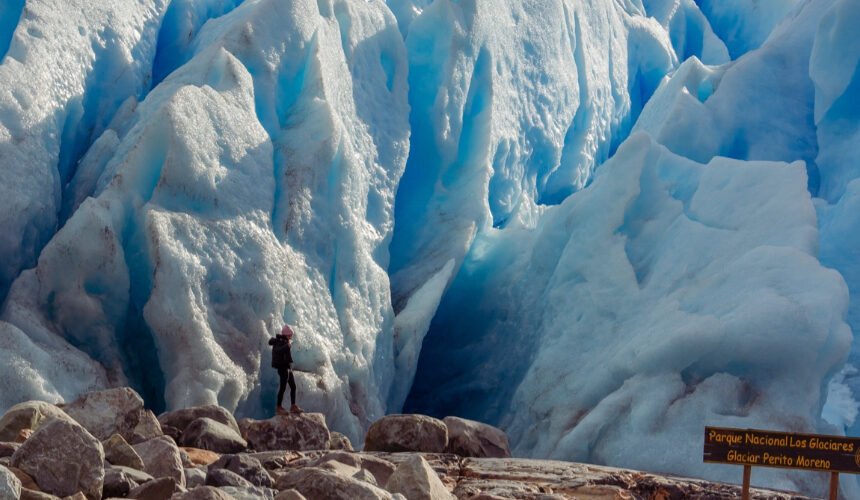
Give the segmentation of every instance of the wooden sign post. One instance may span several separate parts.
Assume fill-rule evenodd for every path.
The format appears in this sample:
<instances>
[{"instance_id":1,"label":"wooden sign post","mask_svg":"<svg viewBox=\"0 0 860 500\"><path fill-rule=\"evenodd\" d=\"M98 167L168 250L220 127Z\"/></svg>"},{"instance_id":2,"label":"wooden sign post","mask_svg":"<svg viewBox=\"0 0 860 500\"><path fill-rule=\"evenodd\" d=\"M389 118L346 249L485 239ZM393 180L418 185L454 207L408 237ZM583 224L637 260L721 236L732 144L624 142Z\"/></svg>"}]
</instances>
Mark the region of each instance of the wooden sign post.
<instances>
[{"instance_id":1,"label":"wooden sign post","mask_svg":"<svg viewBox=\"0 0 860 500\"><path fill-rule=\"evenodd\" d=\"M847 437L774 432L750 429L741 429L706 427L704 439L704 462L740 465L744 466L743 489L743 500L749 500L751 467L755 466L797 469L830 472L830 500L837 500L840 472L860 474L860 439Z\"/></svg>"}]
</instances>

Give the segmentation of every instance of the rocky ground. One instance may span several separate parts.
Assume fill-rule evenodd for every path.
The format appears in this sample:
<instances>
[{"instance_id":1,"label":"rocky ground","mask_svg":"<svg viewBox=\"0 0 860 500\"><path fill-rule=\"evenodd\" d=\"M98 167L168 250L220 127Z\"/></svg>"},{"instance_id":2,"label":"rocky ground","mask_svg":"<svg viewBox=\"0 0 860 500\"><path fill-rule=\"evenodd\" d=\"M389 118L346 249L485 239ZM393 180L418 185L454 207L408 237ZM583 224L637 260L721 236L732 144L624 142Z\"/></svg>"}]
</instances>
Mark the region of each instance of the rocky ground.
<instances>
[{"instance_id":1,"label":"rocky ground","mask_svg":"<svg viewBox=\"0 0 860 500\"><path fill-rule=\"evenodd\" d=\"M142 398L128 387L86 394L72 403L59 406L33 400L14 406L0 420L0 499L47 500L62 498L76 500L111 498L206 500L387 499L429 500L450 499L490 500L495 499L708 499L739 498L740 490L735 486L576 463L511 458L506 435L492 426L453 417L440 420L420 415L392 415L375 422L368 431L363 452L355 452L347 437L328 430L322 414L308 413L258 421L245 418L237 422L228 410L215 406L195 407L156 415L145 409ZM779 492L754 490L752 498L786 499L803 498Z\"/></svg>"}]
</instances>

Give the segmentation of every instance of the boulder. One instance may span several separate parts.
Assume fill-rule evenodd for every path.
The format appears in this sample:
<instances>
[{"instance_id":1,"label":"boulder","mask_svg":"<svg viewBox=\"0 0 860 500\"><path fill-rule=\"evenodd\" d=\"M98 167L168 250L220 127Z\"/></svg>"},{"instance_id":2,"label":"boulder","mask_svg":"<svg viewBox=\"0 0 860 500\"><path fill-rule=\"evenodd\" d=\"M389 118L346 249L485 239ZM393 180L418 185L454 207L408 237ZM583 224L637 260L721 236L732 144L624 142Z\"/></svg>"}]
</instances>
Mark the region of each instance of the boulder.
<instances>
[{"instance_id":1,"label":"boulder","mask_svg":"<svg viewBox=\"0 0 860 500\"><path fill-rule=\"evenodd\" d=\"M452 453L464 457L491 458L510 458L511 454L507 435L501 429L479 422L450 416L443 419L448 431L448 443L445 450L446 453Z\"/></svg>"},{"instance_id":2,"label":"boulder","mask_svg":"<svg viewBox=\"0 0 860 500\"><path fill-rule=\"evenodd\" d=\"M354 500L391 500L391 494L377 487L350 477L345 477L330 471L315 467L305 467L287 473L278 479L276 487L280 490L295 489L304 496L311 499L324 498L338 498Z\"/></svg>"},{"instance_id":3,"label":"boulder","mask_svg":"<svg viewBox=\"0 0 860 500\"><path fill-rule=\"evenodd\" d=\"M340 433L336 432L330 432L330 449L334 450L355 451L348 437Z\"/></svg>"},{"instance_id":4,"label":"boulder","mask_svg":"<svg viewBox=\"0 0 860 500\"><path fill-rule=\"evenodd\" d=\"M182 435L181 442L183 446L193 447L212 451L220 453L237 453L246 450L248 445L244 438L229 426L206 417L195 420L184 431Z\"/></svg>"},{"instance_id":5,"label":"boulder","mask_svg":"<svg viewBox=\"0 0 860 500\"><path fill-rule=\"evenodd\" d=\"M163 434L172 438L175 442L179 443L181 440L181 436L182 432L178 429L174 427L166 425L161 426Z\"/></svg>"},{"instance_id":6,"label":"boulder","mask_svg":"<svg viewBox=\"0 0 860 500\"><path fill-rule=\"evenodd\" d=\"M173 497L172 500L234 500L234 498L224 491L212 486L198 486L182 494Z\"/></svg>"},{"instance_id":7,"label":"boulder","mask_svg":"<svg viewBox=\"0 0 860 500\"><path fill-rule=\"evenodd\" d=\"M359 469L352 477L361 481L366 482L374 486L378 486L378 482L376 480L375 476L366 469Z\"/></svg>"},{"instance_id":8,"label":"boulder","mask_svg":"<svg viewBox=\"0 0 860 500\"><path fill-rule=\"evenodd\" d=\"M252 486L242 487L228 487L221 487L220 490L226 493L236 500L273 500L278 491L266 488Z\"/></svg>"},{"instance_id":9,"label":"boulder","mask_svg":"<svg viewBox=\"0 0 860 500\"><path fill-rule=\"evenodd\" d=\"M136 451L128 443L120 434L114 434L108 439L102 442L105 454L105 458L110 464L124 466L139 470L144 470L144 465L143 461Z\"/></svg>"},{"instance_id":10,"label":"boulder","mask_svg":"<svg viewBox=\"0 0 860 500\"><path fill-rule=\"evenodd\" d=\"M171 498L178 488L176 481L170 477L161 477L145 483L131 490L128 497L140 500L165 500Z\"/></svg>"},{"instance_id":11,"label":"boulder","mask_svg":"<svg viewBox=\"0 0 860 500\"><path fill-rule=\"evenodd\" d=\"M78 492L73 495L68 496L63 499L64 500L87 500L87 498L82 492Z\"/></svg>"},{"instance_id":12,"label":"boulder","mask_svg":"<svg viewBox=\"0 0 860 500\"><path fill-rule=\"evenodd\" d=\"M260 461L247 455L224 455L220 459L209 466L209 471L217 469L225 469L237 474L245 479L255 486L270 487L274 487L274 482L268 472L265 470Z\"/></svg>"},{"instance_id":13,"label":"boulder","mask_svg":"<svg viewBox=\"0 0 860 500\"><path fill-rule=\"evenodd\" d=\"M386 484L386 489L392 493L399 493L411 500L447 500L455 498L445 487L440 478L421 455L414 455L401 462Z\"/></svg>"},{"instance_id":14,"label":"boulder","mask_svg":"<svg viewBox=\"0 0 860 500\"><path fill-rule=\"evenodd\" d=\"M322 456L315 460L311 461L308 465L314 467L328 468L324 464L335 461L370 472L374 477L377 485L385 485L397 467L394 464L381 458L371 455L345 452L341 451L333 451Z\"/></svg>"},{"instance_id":15,"label":"boulder","mask_svg":"<svg viewBox=\"0 0 860 500\"><path fill-rule=\"evenodd\" d=\"M207 474L205 484L209 486L217 486L215 487L230 486L241 487L254 486L247 480L235 473L225 469L210 469Z\"/></svg>"},{"instance_id":16,"label":"boulder","mask_svg":"<svg viewBox=\"0 0 860 500\"><path fill-rule=\"evenodd\" d=\"M22 488L21 493L20 500L61 500L57 496L46 493L40 491Z\"/></svg>"},{"instance_id":17,"label":"boulder","mask_svg":"<svg viewBox=\"0 0 860 500\"><path fill-rule=\"evenodd\" d=\"M198 468L194 467L190 468L187 467L184 469L186 481L186 487L189 489L205 485L205 481L207 472L203 469Z\"/></svg>"},{"instance_id":18,"label":"boulder","mask_svg":"<svg viewBox=\"0 0 860 500\"><path fill-rule=\"evenodd\" d=\"M14 442L22 430L29 429L36 431L47 420L53 418L63 419L69 421L73 421L65 412L54 405L40 401L28 401L12 406L4 415L0 421L0 441L5 442Z\"/></svg>"},{"instance_id":19,"label":"boulder","mask_svg":"<svg viewBox=\"0 0 860 500\"><path fill-rule=\"evenodd\" d=\"M0 465L0 498L5 499L17 499L20 497L22 488L21 481L8 469Z\"/></svg>"},{"instance_id":20,"label":"boulder","mask_svg":"<svg viewBox=\"0 0 860 500\"><path fill-rule=\"evenodd\" d=\"M18 468L9 466L8 469L21 481L22 487L28 489L36 491L41 491L38 485L32 477L28 474L22 470Z\"/></svg>"},{"instance_id":21,"label":"boulder","mask_svg":"<svg viewBox=\"0 0 860 500\"><path fill-rule=\"evenodd\" d=\"M32 477L42 491L63 497L82 492L90 499L101 499L104 476L104 453L101 443L82 426L64 419L52 419L41 426L12 456L11 465L20 469Z\"/></svg>"},{"instance_id":22,"label":"boulder","mask_svg":"<svg viewBox=\"0 0 860 500\"><path fill-rule=\"evenodd\" d=\"M367 432L364 449L366 451L409 452L443 453L448 441L447 426L440 420L422 415L389 415L373 423Z\"/></svg>"},{"instance_id":23,"label":"boulder","mask_svg":"<svg viewBox=\"0 0 860 500\"><path fill-rule=\"evenodd\" d=\"M140 414L140 418L137 424L132 431L131 439L129 442L133 444L138 444L160 436L164 435L160 424L157 418L153 412L149 410L145 410Z\"/></svg>"},{"instance_id":24,"label":"boulder","mask_svg":"<svg viewBox=\"0 0 860 500\"><path fill-rule=\"evenodd\" d=\"M153 480L155 478L153 476L143 471L123 466L109 466L105 469L107 474L107 470L116 470L121 472L131 479L133 481L139 485Z\"/></svg>"},{"instance_id":25,"label":"boulder","mask_svg":"<svg viewBox=\"0 0 860 500\"><path fill-rule=\"evenodd\" d=\"M66 413L100 440L106 440L114 434L119 434L127 441L132 441L135 429L145 413L143 399L133 389L126 387L122 387L87 393L63 407Z\"/></svg>"},{"instance_id":26,"label":"boulder","mask_svg":"<svg viewBox=\"0 0 860 500\"><path fill-rule=\"evenodd\" d=\"M20 443L8 442L0 442L0 458L5 457L11 457L14 453L20 446Z\"/></svg>"},{"instance_id":27,"label":"boulder","mask_svg":"<svg viewBox=\"0 0 860 500\"><path fill-rule=\"evenodd\" d=\"M179 449L185 453L193 465L202 465L207 466L216 461L220 458L220 454L216 453L212 451L189 447L182 447Z\"/></svg>"},{"instance_id":28,"label":"boulder","mask_svg":"<svg viewBox=\"0 0 860 500\"><path fill-rule=\"evenodd\" d=\"M306 497L294 489L290 489L281 492L276 496L275 496L274 500L306 500Z\"/></svg>"},{"instance_id":29,"label":"boulder","mask_svg":"<svg viewBox=\"0 0 860 500\"><path fill-rule=\"evenodd\" d=\"M132 446L144 462L144 471L156 478L170 477L180 486L185 486L184 470L179 453L179 449L170 437L163 436Z\"/></svg>"},{"instance_id":30,"label":"boulder","mask_svg":"<svg viewBox=\"0 0 860 500\"><path fill-rule=\"evenodd\" d=\"M118 497L126 497L133 489L140 485L131 479L126 473L119 469L111 468L105 469L105 477L103 487L103 498Z\"/></svg>"},{"instance_id":31,"label":"boulder","mask_svg":"<svg viewBox=\"0 0 860 500\"><path fill-rule=\"evenodd\" d=\"M231 412L222 407L213 405L202 406L182 409L161 414L157 417L164 431L165 426L171 427L170 432L177 432L180 438L185 429L194 421L200 418L208 418L220 423L228 426L238 433L240 433L239 427Z\"/></svg>"},{"instance_id":32,"label":"boulder","mask_svg":"<svg viewBox=\"0 0 860 500\"><path fill-rule=\"evenodd\" d=\"M258 451L295 450L299 451L318 450L328 450L330 441L330 434L323 415L318 413L302 413L275 417L271 419L259 421L244 418L240 423L242 435L250 447Z\"/></svg>"}]
</instances>

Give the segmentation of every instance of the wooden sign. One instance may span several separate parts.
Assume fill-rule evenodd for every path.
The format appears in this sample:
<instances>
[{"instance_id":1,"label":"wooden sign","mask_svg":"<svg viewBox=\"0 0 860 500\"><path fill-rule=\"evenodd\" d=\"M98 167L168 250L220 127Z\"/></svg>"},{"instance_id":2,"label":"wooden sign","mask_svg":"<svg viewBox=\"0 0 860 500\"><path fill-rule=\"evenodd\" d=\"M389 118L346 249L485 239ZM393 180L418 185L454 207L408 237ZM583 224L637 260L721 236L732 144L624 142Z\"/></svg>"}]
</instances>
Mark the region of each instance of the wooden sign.
<instances>
[{"instance_id":1,"label":"wooden sign","mask_svg":"<svg viewBox=\"0 0 860 500\"><path fill-rule=\"evenodd\" d=\"M704 462L811 470L860 474L860 439L846 437L774 432L768 431L705 427Z\"/></svg>"},{"instance_id":2,"label":"wooden sign","mask_svg":"<svg viewBox=\"0 0 860 500\"><path fill-rule=\"evenodd\" d=\"M749 495L751 468L755 466L798 469L831 472L829 499L836 500L839 487L838 473L860 474L860 439L847 437L777 432L749 429L741 429L706 427L704 439L704 462L740 465L744 467L742 499L747 500Z\"/></svg>"}]
</instances>

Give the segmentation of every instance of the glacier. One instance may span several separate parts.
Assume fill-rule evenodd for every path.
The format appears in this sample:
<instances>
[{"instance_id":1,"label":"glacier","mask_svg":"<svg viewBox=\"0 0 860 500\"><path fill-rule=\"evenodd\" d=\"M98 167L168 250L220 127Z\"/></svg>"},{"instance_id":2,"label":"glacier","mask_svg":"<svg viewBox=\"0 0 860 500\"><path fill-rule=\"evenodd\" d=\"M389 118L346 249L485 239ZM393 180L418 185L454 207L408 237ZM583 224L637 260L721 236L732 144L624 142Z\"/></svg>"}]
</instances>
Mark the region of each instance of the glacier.
<instances>
[{"instance_id":1,"label":"glacier","mask_svg":"<svg viewBox=\"0 0 860 500\"><path fill-rule=\"evenodd\" d=\"M737 470L701 463L701 430L704 425L775 428L800 432L857 434L860 349L851 339L860 326L859 216L860 42L854 33L860 10L855 0L765 0L759 2L695 0L163 0L105 1L11 0L0 5L0 400L0 411L24 399L68 400L89 389L131 384L155 410L216 402L249 417L271 415L276 385L265 340L287 322L295 325L297 379L302 407L325 413L331 426L359 443L370 422L389 412L411 411L478 418L504 427L517 455L586 461L737 482ZM757 469L753 483L817 493L826 478L786 470ZM845 478L844 493L856 492L856 483Z\"/></svg>"}]
</instances>

